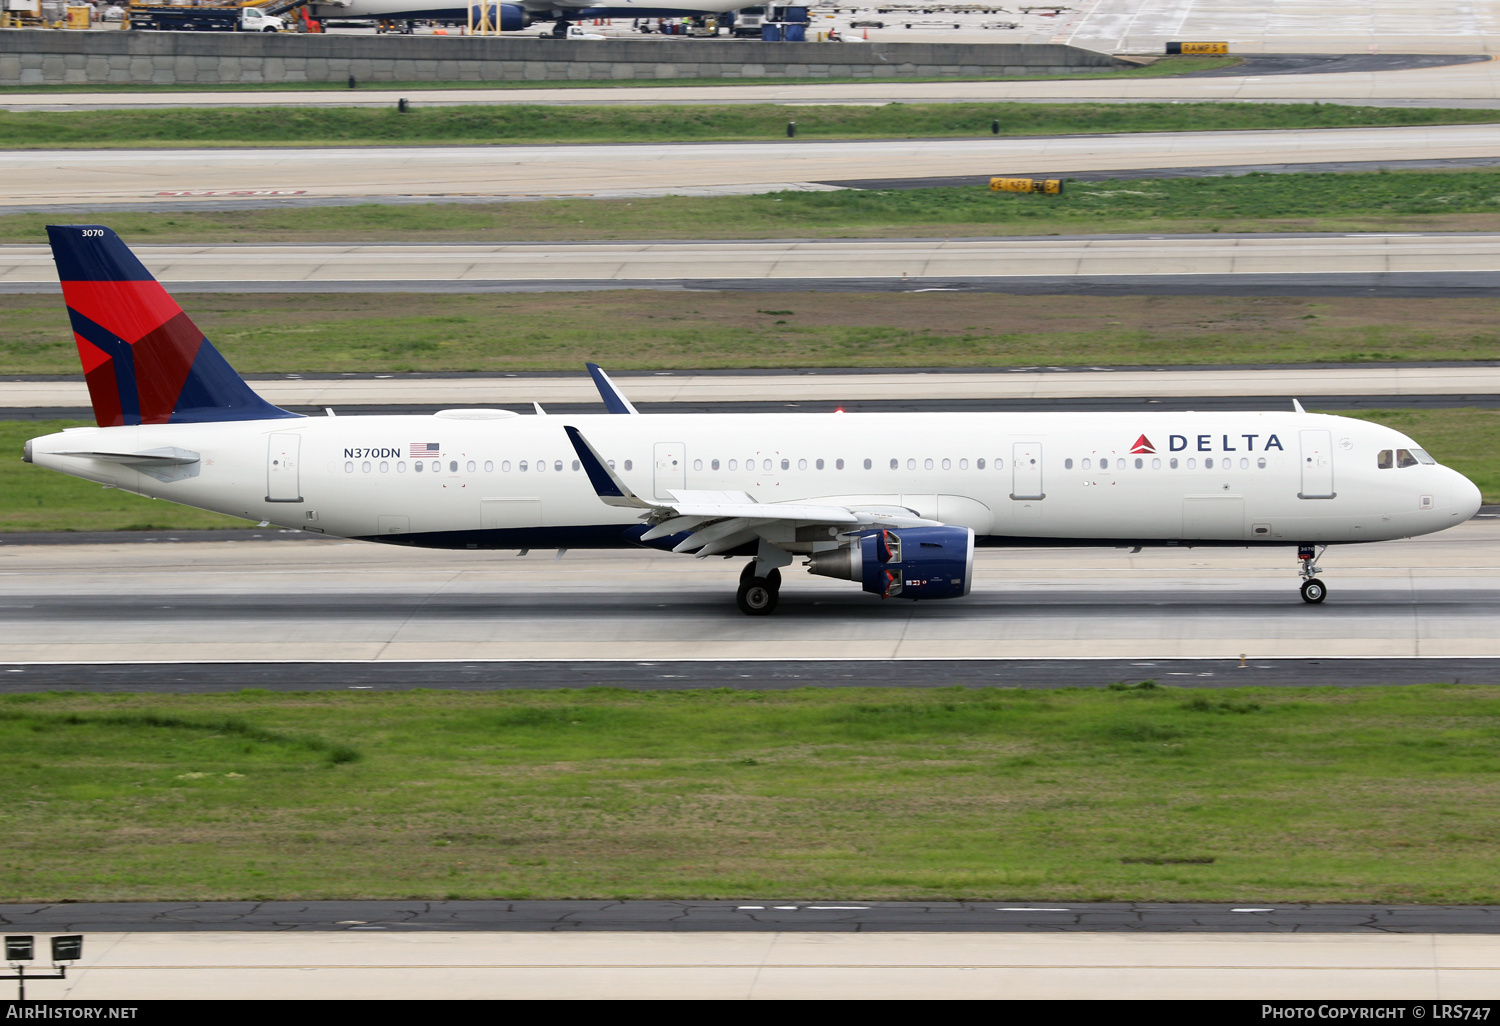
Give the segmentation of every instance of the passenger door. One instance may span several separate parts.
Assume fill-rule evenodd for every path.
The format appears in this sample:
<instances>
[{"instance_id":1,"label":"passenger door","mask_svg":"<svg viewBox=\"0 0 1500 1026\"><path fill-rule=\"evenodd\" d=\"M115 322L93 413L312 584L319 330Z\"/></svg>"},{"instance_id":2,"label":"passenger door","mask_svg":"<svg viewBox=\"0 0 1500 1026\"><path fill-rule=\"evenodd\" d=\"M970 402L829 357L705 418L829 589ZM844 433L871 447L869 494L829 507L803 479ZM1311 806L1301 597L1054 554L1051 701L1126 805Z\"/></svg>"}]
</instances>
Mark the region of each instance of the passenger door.
<instances>
[{"instance_id":1,"label":"passenger door","mask_svg":"<svg viewBox=\"0 0 1500 1026\"><path fill-rule=\"evenodd\" d=\"M1327 430L1301 430L1300 435L1301 461L1301 488L1298 497L1304 499L1330 499L1335 498L1331 432Z\"/></svg>"},{"instance_id":2,"label":"passenger door","mask_svg":"<svg viewBox=\"0 0 1500 1026\"><path fill-rule=\"evenodd\" d=\"M300 435L295 433L274 433L269 436L267 463L267 481L266 502L278 502L299 503L303 501L300 492Z\"/></svg>"},{"instance_id":3,"label":"passenger door","mask_svg":"<svg viewBox=\"0 0 1500 1026\"><path fill-rule=\"evenodd\" d=\"M1012 472L1013 476L1011 499L1044 499L1042 468L1042 446L1040 442L1018 442L1013 444Z\"/></svg>"},{"instance_id":4,"label":"passenger door","mask_svg":"<svg viewBox=\"0 0 1500 1026\"><path fill-rule=\"evenodd\" d=\"M653 487L655 497L660 500L671 500L670 490L686 490L686 464L685 443L659 442L654 446L654 470Z\"/></svg>"}]
</instances>

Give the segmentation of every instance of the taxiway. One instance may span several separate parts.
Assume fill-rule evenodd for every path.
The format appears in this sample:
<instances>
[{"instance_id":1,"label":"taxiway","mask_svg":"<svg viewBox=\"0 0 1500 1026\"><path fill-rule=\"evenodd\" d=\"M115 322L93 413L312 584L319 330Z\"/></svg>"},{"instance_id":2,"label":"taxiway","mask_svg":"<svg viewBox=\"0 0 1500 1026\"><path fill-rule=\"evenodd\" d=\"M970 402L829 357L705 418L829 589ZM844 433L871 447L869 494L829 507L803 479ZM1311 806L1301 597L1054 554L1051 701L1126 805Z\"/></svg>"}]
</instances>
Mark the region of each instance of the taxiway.
<instances>
[{"instance_id":1,"label":"taxiway","mask_svg":"<svg viewBox=\"0 0 1500 1026\"><path fill-rule=\"evenodd\" d=\"M776 616L745 618L733 605L740 562L629 550L512 553L429 551L342 541L188 543L173 545L0 546L0 663L419 661L740 660L1167 659L1171 658L1500 657L1493 625L1500 610L1500 521L1476 520L1439 534L1406 541L1336 548L1322 560L1331 598L1318 608L1300 602L1291 548L1025 549L978 551L974 592L964 600L928 603L881 602L854 589L789 569Z\"/></svg>"},{"instance_id":2,"label":"taxiway","mask_svg":"<svg viewBox=\"0 0 1500 1026\"><path fill-rule=\"evenodd\" d=\"M787 140L759 143L515 146L89 150L0 150L0 172L7 184L0 207L29 208L41 205L86 205L200 200L417 197L430 199L696 195L834 188L817 183L869 178L873 168L889 179L963 175L1033 174L1132 169L1411 159L1448 160L1500 157L1500 127L1482 124L1435 126L833 142Z\"/></svg>"}]
</instances>

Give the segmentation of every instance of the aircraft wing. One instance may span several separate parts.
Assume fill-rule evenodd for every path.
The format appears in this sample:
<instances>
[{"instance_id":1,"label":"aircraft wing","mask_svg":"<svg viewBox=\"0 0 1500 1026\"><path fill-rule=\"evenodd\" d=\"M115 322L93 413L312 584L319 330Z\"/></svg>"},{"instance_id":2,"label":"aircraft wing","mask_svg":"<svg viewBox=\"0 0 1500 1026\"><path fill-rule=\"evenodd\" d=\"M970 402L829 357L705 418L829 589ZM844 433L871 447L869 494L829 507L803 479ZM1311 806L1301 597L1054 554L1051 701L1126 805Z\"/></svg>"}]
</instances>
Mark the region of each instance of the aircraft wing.
<instances>
[{"instance_id":1,"label":"aircraft wing","mask_svg":"<svg viewBox=\"0 0 1500 1026\"><path fill-rule=\"evenodd\" d=\"M760 503L747 493L728 491L672 490L672 501L649 501L638 496L620 479L577 428L565 425L566 432L599 498L607 505L638 508L651 527L640 537L644 542L686 533L687 537L673 547L674 552L694 551L699 558L731 550L761 535L773 523L792 521L808 526L825 525L851 531L863 528L937 526L940 522L917 517L906 510L887 507L863 507L808 503Z\"/></svg>"}]
</instances>

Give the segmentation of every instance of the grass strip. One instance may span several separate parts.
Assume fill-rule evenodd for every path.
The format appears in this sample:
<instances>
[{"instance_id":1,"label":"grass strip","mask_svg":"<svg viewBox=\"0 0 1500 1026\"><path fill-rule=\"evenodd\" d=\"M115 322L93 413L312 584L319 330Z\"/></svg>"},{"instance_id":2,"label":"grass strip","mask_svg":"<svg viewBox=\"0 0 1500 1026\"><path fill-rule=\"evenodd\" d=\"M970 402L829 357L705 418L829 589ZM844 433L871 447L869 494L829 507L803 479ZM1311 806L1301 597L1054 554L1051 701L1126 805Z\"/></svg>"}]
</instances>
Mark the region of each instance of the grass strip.
<instances>
[{"instance_id":1,"label":"grass strip","mask_svg":"<svg viewBox=\"0 0 1500 1026\"><path fill-rule=\"evenodd\" d=\"M12 213L0 215L0 242L44 244L47 223L105 223L131 242L185 243L478 242L828 238L939 237L1139 233L1442 231L1493 231L1500 227L1500 174L1500 170L1303 173L1070 182L1061 196L994 193L984 186L897 190L788 191L751 196L544 200L535 202L376 204L235 210L194 210L187 203L173 212L113 210L97 214ZM1045 173L1045 168L1007 166L997 160L996 173Z\"/></svg>"},{"instance_id":2,"label":"grass strip","mask_svg":"<svg viewBox=\"0 0 1500 1026\"><path fill-rule=\"evenodd\" d=\"M388 109L340 107L189 107L71 111L0 111L0 148L396 145L783 140L789 116L797 121L798 138L847 139L988 136L996 119L1004 136L1467 124L1493 123L1496 113L1483 109L1351 106L1336 104L1265 104L1144 102L1124 104L1066 103L1019 103L889 104L875 106L750 104L623 106L489 105L420 107L404 114Z\"/></svg>"},{"instance_id":3,"label":"grass strip","mask_svg":"<svg viewBox=\"0 0 1500 1026\"><path fill-rule=\"evenodd\" d=\"M250 522L102 487L12 458L0 460L0 531L155 531L249 527ZM1392 426L1419 440L1441 462L1465 474L1481 488L1486 503L1500 503L1500 409L1342 410L1341 414ZM0 421L0 452L18 453L23 440L80 424L73 421Z\"/></svg>"},{"instance_id":4,"label":"grass strip","mask_svg":"<svg viewBox=\"0 0 1500 1026\"><path fill-rule=\"evenodd\" d=\"M673 293L639 289L581 293L491 293L464 295L409 293L204 293L179 297L192 317L236 369L244 373L316 373L438 371L579 373L589 359L615 370L818 367L877 368L923 367L1110 366L1478 361L1494 359L1500 339L1500 300L1489 298L1003 296L985 293L931 292L884 294L732 291ZM35 295L0 296L0 374L78 375L80 366L60 298Z\"/></svg>"},{"instance_id":5,"label":"grass strip","mask_svg":"<svg viewBox=\"0 0 1500 1026\"><path fill-rule=\"evenodd\" d=\"M715 898L775 895L806 898L1485 903L1500 901L1492 860L1500 825L1494 780L1500 769L1500 688L1439 684L1400 688L1191 690L1159 687L1045 691L992 689L628 692L603 688L547 693L384 692L197 696L47 694L0 696L0 738L14 800L0 809L0 893L6 901L421 898ZM316 733L362 751L361 760L335 764L305 748L197 726L231 717L272 733Z\"/></svg>"},{"instance_id":6,"label":"grass strip","mask_svg":"<svg viewBox=\"0 0 1500 1026\"><path fill-rule=\"evenodd\" d=\"M315 735L290 734L253 725L237 715L205 720L155 712L49 713L20 708L0 708L0 720L40 733L71 727L98 726L128 730L138 728L156 728L177 732L205 732L214 737L231 737L254 743L283 745L302 748L316 753L331 766L358 761L361 757L360 751L351 745L332 742ZM241 747L242 754L250 751L249 747Z\"/></svg>"}]
</instances>

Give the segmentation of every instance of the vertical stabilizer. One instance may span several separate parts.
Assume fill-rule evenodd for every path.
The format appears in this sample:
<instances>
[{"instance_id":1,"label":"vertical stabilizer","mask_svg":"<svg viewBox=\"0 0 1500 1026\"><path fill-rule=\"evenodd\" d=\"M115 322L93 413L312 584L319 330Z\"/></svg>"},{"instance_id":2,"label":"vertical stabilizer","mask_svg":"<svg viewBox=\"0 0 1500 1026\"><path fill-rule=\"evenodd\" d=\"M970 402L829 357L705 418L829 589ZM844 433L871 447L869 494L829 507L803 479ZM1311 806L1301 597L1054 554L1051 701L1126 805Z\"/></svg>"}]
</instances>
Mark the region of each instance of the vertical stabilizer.
<instances>
[{"instance_id":1,"label":"vertical stabilizer","mask_svg":"<svg viewBox=\"0 0 1500 1026\"><path fill-rule=\"evenodd\" d=\"M47 226L48 235L98 425L103 426L288 418L299 416L271 405L250 389L176 303L111 229L94 225Z\"/></svg>"}]
</instances>

